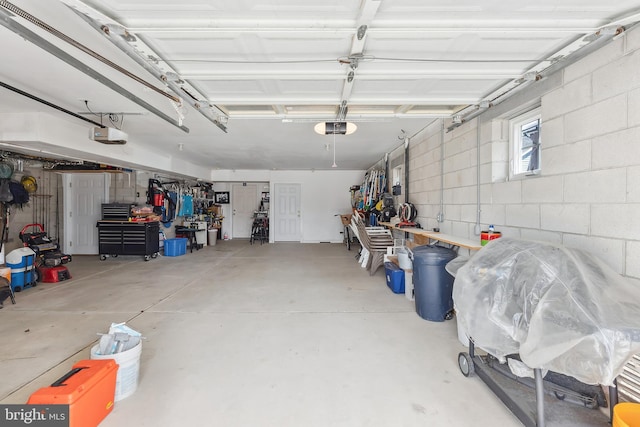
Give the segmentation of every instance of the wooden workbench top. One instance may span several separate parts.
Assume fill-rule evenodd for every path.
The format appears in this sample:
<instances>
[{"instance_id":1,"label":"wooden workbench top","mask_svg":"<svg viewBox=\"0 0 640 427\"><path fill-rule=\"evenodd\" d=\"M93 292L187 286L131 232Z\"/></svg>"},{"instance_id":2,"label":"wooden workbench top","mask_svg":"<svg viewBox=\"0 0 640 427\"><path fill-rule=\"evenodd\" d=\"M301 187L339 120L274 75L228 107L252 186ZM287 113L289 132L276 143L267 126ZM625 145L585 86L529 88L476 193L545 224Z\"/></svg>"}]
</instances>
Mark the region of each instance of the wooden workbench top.
<instances>
[{"instance_id":1,"label":"wooden workbench top","mask_svg":"<svg viewBox=\"0 0 640 427\"><path fill-rule=\"evenodd\" d=\"M138 224L136 225L143 224L148 224L160 222L158 220L142 221L117 220L97 220L98 224L103 224L101 223L108 224Z\"/></svg>"},{"instance_id":2,"label":"wooden workbench top","mask_svg":"<svg viewBox=\"0 0 640 427\"><path fill-rule=\"evenodd\" d=\"M447 234L425 230L420 228L410 227L403 227L401 228L391 223L385 222L378 222L379 225L395 230L425 237L429 239L472 250L478 250L482 248L480 242L471 239L463 238Z\"/></svg>"}]
</instances>

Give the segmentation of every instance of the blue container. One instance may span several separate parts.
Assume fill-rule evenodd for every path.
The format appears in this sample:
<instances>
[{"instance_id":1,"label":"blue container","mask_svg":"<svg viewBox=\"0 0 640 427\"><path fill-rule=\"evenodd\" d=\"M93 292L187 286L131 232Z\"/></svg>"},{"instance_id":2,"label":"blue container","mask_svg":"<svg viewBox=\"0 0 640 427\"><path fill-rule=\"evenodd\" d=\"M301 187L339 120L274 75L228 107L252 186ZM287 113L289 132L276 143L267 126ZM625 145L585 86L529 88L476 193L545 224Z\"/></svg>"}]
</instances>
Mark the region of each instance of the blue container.
<instances>
[{"instance_id":1,"label":"blue container","mask_svg":"<svg viewBox=\"0 0 640 427\"><path fill-rule=\"evenodd\" d=\"M187 238L174 238L170 239L166 239L164 242L164 256L174 257L184 255L186 254Z\"/></svg>"},{"instance_id":2,"label":"blue container","mask_svg":"<svg viewBox=\"0 0 640 427\"><path fill-rule=\"evenodd\" d=\"M452 294L454 278L444 269L447 263L457 257L456 252L451 249L438 246L431 246L427 245L413 248L413 278L416 312L421 318L431 321L443 321L451 317L453 313L453 303Z\"/></svg>"},{"instance_id":3,"label":"blue container","mask_svg":"<svg viewBox=\"0 0 640 427\"><path fill-rule=\"evenodd\" d=\"M36 277L34 272L35 252L27 247L14 250L9 253L6 258L6 263L7 267L11 268L11 286L14 291L18 292L24 289L35 285L36 281Z\"/></svg>"},{"instance_id":4,"label":"blue container","mask_svg":"<svg viewBox=\"0 0 640 427\"><path fill-rule=\"evenodd\" d=\"M405 275L404 270L400 269L397 265L391 262L384 262L385 269L386 281L388 287L395 293L405 293Z\"/></svg>"}]
</instances>

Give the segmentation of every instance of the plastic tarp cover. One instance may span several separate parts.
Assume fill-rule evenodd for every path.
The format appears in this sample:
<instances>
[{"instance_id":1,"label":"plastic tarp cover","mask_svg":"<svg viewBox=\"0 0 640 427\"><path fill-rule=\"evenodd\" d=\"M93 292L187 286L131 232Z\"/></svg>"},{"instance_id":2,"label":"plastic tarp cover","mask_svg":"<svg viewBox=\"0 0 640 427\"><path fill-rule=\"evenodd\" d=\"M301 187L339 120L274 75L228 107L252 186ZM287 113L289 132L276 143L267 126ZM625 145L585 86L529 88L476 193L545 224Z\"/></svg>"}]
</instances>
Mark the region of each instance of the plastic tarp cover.
<instances>
[{"instance_id":1,"label":"plastic tarp cover","mask_svg":"<svg viewBox=\"0 0 640 427\"><path fill-rule=\"evenodd\" d=\"M611 385L633 355L640 352L640 288L612 270L596 257L584 251L547 243L501 238L490 242L457 270L453 290L453 296L459 321L475 345L504 362L506 356L517 353L528 367L545 369L571 376L585 383Z\"/></svg>"}]
</instances>

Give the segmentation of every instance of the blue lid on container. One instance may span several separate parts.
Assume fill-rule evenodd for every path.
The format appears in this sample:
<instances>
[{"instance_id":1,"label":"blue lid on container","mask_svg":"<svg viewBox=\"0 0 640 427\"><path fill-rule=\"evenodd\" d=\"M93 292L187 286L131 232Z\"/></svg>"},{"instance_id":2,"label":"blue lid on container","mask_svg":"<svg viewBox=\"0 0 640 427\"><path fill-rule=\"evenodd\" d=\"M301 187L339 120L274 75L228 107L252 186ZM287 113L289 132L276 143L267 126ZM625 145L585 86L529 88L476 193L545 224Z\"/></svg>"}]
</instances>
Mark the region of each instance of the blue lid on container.
<instances>
[{"instance_id":1,"label":"blue lid on container","mask_svg":"<svg viewBox=\"0 0 640 427\"><path fill-rule=\"evenodd\" d=\"M412 249L414 262L418 264L439 264L443 262L448 262L457 257L457 253L452 249L434 245L426 245L422 246L419 246Z\"/></svg>"},{"instance_id":2,"label":"blue lid on container","mask_svg":"<svg viewBox=\"0 0 640 427\"><path fill-rule=\"evenodd\" d=\"M400 270L402 269L399 266L392 262L387 261L384 264L385 269L393 271Z\"/></svg>"}]
</instances>

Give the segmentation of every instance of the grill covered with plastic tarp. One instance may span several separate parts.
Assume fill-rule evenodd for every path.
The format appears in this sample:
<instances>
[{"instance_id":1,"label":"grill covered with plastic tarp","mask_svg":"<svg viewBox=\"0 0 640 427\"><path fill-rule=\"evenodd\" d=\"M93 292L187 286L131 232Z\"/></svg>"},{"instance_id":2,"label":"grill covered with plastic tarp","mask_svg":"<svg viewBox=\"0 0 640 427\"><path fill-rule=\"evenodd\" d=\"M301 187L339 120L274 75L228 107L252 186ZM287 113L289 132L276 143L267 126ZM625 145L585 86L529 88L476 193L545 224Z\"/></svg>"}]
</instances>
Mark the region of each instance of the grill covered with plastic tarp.
<instances>
[{"instance_id":1,"label":"grill covered with plastic tarp","mask_svg":"<svg viewBox=\"0 0 640 427\"><path fill-rule=\"evenodd\" d=\"M518 354L523 362L531 368L542 368L571 376L585 383L611 385L626 363L636 353L640 353L640 288L613 271L597 258L583 251L546 243L501 238L490 242L457 271L453 291L458 319L477 346L502 360L509 354Z\"/></svg>"}]
</instances>

